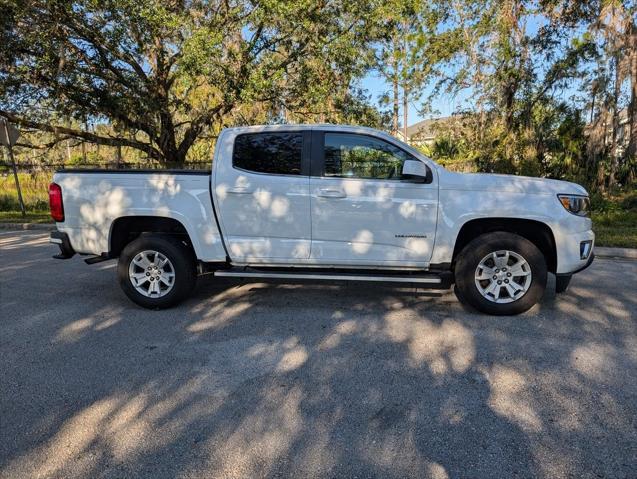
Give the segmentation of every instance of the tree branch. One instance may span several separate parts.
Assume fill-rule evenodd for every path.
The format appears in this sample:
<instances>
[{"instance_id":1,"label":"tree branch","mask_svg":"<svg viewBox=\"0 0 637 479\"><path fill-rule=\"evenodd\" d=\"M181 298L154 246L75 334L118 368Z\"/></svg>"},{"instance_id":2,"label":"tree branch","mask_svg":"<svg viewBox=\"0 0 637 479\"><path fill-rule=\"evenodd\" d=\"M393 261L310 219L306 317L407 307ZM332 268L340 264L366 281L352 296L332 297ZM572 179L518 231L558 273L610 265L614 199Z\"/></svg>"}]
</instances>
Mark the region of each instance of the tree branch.
<instances>
[{"instance_id":1,"label":"tree branch","mask_svg":"<svg viewBox=\"0 0 637 479\"><path fill-rule=\"evenodd\" d=\"M50 142L37 145L29 143L16 142L15 146L32 149L37 150L47 150L55 146L63 141L73 138L69 136L61 136ZM77 144L69 145L73 147L82 142L78 142Z\"/></svg>"},{"instance_id":2,"label":"tree branch","mask_svg":"<svg viewBox=\"0 0 637 479\"><path fill-rule=\"evenodd\" d=\"M148 143L125 138L105 137L88 132L34 121L19 117L7 111L0 109L0 115L6 118L11 122L24 127L50 132L59 135L81 139L96 144L111 146L125 146L137 149L146 153L151 157L158 160L163 160L161 152Z\"/></svg>"}]
</instances>

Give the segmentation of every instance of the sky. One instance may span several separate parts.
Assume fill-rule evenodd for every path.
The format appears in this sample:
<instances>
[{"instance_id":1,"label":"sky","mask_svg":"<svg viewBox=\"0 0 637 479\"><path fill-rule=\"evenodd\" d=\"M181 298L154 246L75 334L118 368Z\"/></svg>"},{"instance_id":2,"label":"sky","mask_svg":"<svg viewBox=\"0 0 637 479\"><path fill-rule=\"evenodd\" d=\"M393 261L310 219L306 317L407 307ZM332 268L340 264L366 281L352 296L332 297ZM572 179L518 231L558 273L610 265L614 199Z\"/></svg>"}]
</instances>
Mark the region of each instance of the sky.
<instances>
[{"instance_id":1,"label":"sky","mask_svg":"<svg viewBox=\"0 0 637 479\"><path fill-rule=\"evenodd\" d=\"M434 99L431 106L433 112L426 115L421 115L418 110L422 106L416 102L410 102L408 114L408 127L424 119L435 118L449 116L460 107L467 106L468 99L471 91L465 90L453 97L449 95L441 94ZM391 93L391 85L386 82L381 76L374 72L369 72L360 82L360 86L368 92L371 96L371 100L374 105L378 106L380 97L385 93ZM548 22L546 19L539 15L528 15L526 18L526 33L530 36L536 35L540 27ZM430 84L424 91L422 99L425 99L430 93L433 87ZM400 107L401 107L399 119L402 127L403 112L402 111L402 97ZM574 92L566 90L569 95Z\"/></svg>"},{"instance_id":2,"label":"sky","mask_svg":"<svg viewBox=\"0 0 637 479\"><path fill-rule=\"evenodd\" d=\"M466 95L459 94L456 98L442 95L434 99L432 103L432 107L434 113L423 116L418 111L421 106L418 102L410 102L408 114L408 126L412 125L417 122L424 119L450 116ZM371 100L374 105L378 105L380 97L384 94L391 91L391 85L386 83L384 79L374 72L367 74L361 81L360 86L368 92L371 96ZM422 98L425 98L430 91L431 87L424 90L426 91ZM401 99L400 121L402 125L402 97Z\"/></svg>"}]
</instances>

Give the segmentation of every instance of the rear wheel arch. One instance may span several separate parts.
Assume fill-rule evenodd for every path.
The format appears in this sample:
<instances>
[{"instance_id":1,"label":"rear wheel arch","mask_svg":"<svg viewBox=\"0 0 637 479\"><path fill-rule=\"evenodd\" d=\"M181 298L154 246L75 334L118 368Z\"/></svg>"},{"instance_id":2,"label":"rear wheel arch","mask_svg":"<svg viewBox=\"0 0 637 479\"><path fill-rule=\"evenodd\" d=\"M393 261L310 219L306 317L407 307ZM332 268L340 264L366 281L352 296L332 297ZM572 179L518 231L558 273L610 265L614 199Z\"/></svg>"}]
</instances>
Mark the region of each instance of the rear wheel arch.
<instances>
[{"instance_id":1,"label":"rear wheel arch","mask_svg":"<svg viewBox=\"0 0 637 479\"><path fill-rule=\"evenodd\" d=\"M109 256L114 257L118 257L126 246L143 234L164 234L180 240L195 253L195 247L187 230L183 223L176 219L168 217L148 216L125 216L116 219L111 226L109 236Z\"/></svg>"},{"instance_id":2,"label":"rear wheel arch","mask_svg":"<svg viewBox=\"0 0 637 479\"><path fill-rule=\"evenodd\" d=\"M454 264L462 250L474 239L485 233L498 232L512 233L520 236L530 241L541 251L545 258L547 266L549 272L555 273L557 269L557 253L555 239L552 230L549 225L543 222L535 220L515 218L499 217L501 218L481 218L470 220L463 224L457 235L453 255L452 264Z\"/></svg>"}]
</instances>

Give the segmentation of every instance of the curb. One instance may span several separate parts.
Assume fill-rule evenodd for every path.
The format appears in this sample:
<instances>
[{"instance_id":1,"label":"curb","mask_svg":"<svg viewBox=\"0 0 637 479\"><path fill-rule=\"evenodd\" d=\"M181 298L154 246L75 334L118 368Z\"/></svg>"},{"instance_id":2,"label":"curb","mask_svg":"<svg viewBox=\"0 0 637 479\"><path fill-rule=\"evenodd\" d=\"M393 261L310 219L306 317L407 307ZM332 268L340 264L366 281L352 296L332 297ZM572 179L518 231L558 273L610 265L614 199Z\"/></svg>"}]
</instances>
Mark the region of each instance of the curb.
<instances>
[{"instance_id":1,"label":"curb","mask_svg":"<svg viewBox=\"0 0 637 479\"><path fill-rule=\"evenodd\" d=\"M604 247L599 247L595 246L594 250L596 257L605 258L617 258L630 259L637 260L637 249L631 248Z\"/></svg>"},{"instance_id":2,"label":"curb","mask_svg":"<svg viewBox=\"0 0 637 479\"><path fill-rule=\"evenodd\" d=\"M0 225L0 230L33 230L50 231L55 230L56 227L55 224L45 223L6 223L2 222Z\"/></svg>"}]
</instances>

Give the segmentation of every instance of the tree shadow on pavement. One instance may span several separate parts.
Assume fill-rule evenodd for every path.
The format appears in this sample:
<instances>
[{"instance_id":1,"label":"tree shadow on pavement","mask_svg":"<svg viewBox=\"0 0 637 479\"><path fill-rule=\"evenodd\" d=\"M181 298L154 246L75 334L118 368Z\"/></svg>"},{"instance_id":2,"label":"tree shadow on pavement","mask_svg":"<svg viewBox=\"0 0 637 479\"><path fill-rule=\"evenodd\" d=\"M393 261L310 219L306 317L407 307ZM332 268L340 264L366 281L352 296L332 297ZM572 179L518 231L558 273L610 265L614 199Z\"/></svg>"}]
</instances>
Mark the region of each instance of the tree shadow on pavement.
<instances>
[{"instance_id":1,"label":"tree shadow on pavement","mask_svg":"<svg viewBox=\"0 0 637 479\"><path fill-rule=\"evenodd\" d=\"M76 260L61 267L44 261L12 269L20 261L17 253L40 254L45 247L30 245L10 256L2 272L2 363L0 467L3 477L471 477L628 477L635 471L636 340L634 291L614 288L613 268L596 262L589 273L575 278L568 295L547 294L542 304L520 317L487 317L464 309L451 293L363 284L250 284L201 278L195 297L176 309L146 312L128 302L115 284L112 264L95 269ZM625 276L637 284L636 263L626 263ZM55 282L37 282L41 271L56 273Z\"/></svg>"}]
</instances>

